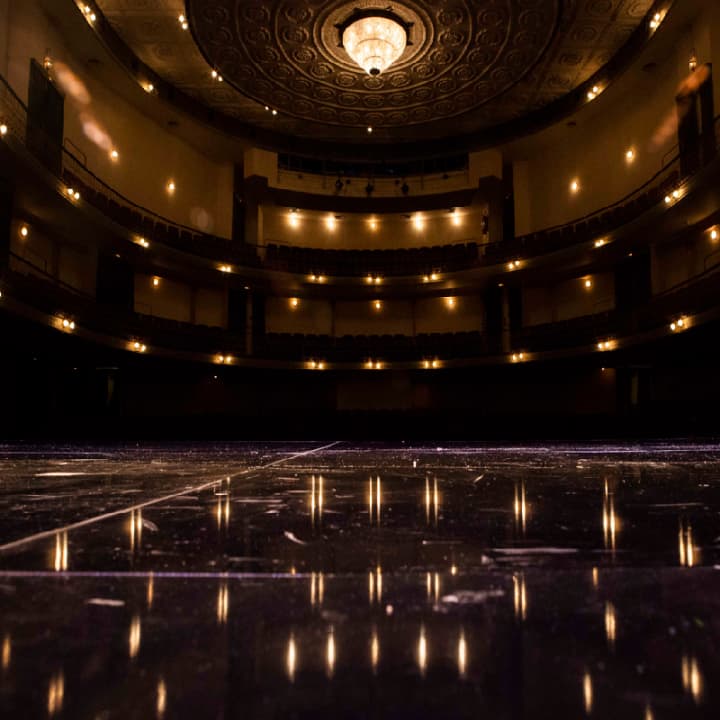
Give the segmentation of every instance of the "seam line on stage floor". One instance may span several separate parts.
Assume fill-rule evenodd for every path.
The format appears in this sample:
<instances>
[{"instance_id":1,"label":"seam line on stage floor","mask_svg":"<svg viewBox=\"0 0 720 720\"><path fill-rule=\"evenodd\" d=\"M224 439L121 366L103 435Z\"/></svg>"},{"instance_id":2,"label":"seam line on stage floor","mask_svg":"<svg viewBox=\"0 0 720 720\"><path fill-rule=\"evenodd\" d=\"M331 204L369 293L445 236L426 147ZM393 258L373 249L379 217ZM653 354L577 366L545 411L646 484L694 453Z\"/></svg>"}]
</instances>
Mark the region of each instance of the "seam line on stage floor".
<instances>
[{"instance_id":1,"label":"seam line on stage floor","mask_svg":"<svg viewBox=\"0 0 720 720\"><path fill-rule=\"evenodd\" d=\"M336 446L343 441L334 441L334 442L272 461L263 465L254 466L230 475L224 474L223 476L183 490L120 509L89 518L67 525L44 531L0 545L0 554L40 540L52 537L60 533L67 532L116 517L124 515L130 512L175 499L196 492L200 492L214 486L223 479L229 477L234 479L267 469L301 457L321 452Z\"/></svg>"}]
</instances>

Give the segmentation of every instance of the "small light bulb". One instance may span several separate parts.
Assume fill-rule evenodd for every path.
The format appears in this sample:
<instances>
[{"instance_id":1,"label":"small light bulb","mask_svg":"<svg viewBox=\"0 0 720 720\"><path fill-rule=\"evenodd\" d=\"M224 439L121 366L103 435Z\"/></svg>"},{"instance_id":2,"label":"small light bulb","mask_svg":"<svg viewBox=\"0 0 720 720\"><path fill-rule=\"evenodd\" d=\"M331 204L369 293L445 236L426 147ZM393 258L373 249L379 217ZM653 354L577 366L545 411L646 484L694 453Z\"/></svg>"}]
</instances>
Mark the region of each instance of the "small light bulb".
<instances>
[{"instance_id":1,"label":"small light bulb","mask_svg":"<svg viewBox=\"0 0 720 720\"><path fill-rule=\"evenodd\" d=\"M584 283L586 288L589 289L591 289L593 284L591 279L586 279Z\"/></svg>"},{"instance_id":2,"label":"small light bulb","mask_svg":"<svg viewBox=\"0 0 720 720\"><path fill-rule=\"evenodd\" d=\"M382 305L381 301L377 300L376 300L374 304L375 309L379 311L380 310L382 309Z\"/></svg>"},{"instance_id":3,"label":"small light bulb","mask_svg":"<svg viewBox=\"0 0 720 720\"><path fill-rule=\"evenodd\" d=\"M373 128L370 126L368 126L367 129L368 134L372 134L373 132Z\"/></svg>"},{"instance_id":4,"label":"small light bulb","mask_svg":"<svg viewBox=\"0 0 720 720\"><path fill-rule=\"evenodd\" d=\"M110 158L113 162L117 162L119 158L119 154L117 150L113 149L110 153Z\"/></svg>"},{"instance_id":5,"label":"small light bulb","mask_svg":"<svg viewBox=\"0 0 720 720\"><path fill-rule=\"evenodd\" d=\"M6 124L2 123L1 125L0 123L0 136L4 136L7 135L8 131L8 127Z\"/></svg>"},{"instance_id":6,"label":"small light bulb","mask_svg":"<svg viewBox=\"0 0 720 720\"><path fill-rule=\"evenodd\" d=\"M29 234L29 230L27 226L23 225L20 229L20 234L23 238L27 238Z\"/></svg>"},{"instance_id":7,"label":"small light bulb","mask_svg":"<svg viewBox=\"0 0 720 720\"><path fill-rule=\"evenodd\" d=\"M578 193L580 189L580 185L578 180L573 180L570 185L570 189L573 194L577 194Z\"/></svg>"},{"instance_id":8,"label":"small light bulb","mask_svg":"<svg viewBox=\"0 0 720 720\"><path fill-rule=\"evenodd\" d=\"M158 277L154 277L152 283L155 288L159 287L160 283L160 279Z\"/></svg>"},{"instance_id":9,"label":"small light bulb","mask_svg":"<svg viewBox=\"0 0 720 720\"><path fill-rule=\"evenodd\" d=\"M632 163L635 159L635 153L634 149L631 148L626 151L626 160L628 163Z\"/></svg>"},{"instance_id":10,"label":"small light bulb","mask_svg":"<svg viewBox=\"0 0 720 720\"><path fill-rule=\"evenodd\" d=\"M166 189L168 193L169 194L174 194L176 190L176 185L174 181L170 180L167 184Z\"/></svg>"},{"instance_id":11,"label":"small light bulb","mask_svg":"<svg viewBox=\"0 0 720 720\"><path fill-rule=\"evenodd\" d=\"M718 231L717 229L713 229L710 234L710 237L712 241L716 241L718 239L719 235Z\"/></svg>"}]
</instances>

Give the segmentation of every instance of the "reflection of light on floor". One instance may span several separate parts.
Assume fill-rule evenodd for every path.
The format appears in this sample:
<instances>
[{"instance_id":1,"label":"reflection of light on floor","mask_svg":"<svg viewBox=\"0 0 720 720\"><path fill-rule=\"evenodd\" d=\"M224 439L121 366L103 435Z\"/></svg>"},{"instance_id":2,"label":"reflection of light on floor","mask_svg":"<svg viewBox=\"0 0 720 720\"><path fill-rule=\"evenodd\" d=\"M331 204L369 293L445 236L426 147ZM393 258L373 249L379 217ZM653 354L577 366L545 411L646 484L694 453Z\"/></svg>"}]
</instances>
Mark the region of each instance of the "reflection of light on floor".
<instances>
[{"instance_id":1,"label":"reflection of light on floor","mask_svg":"<svg viewBox=\"0 0 720 720\"><path fill-rule=\"evenodd\" d=\"M458 670L460 677L465 677L467 668L467 646L464 632L461 631L458 641L457 654Z\"/></svg>"},{"instance_id":2,"label":"reflection of light on floor","mask_svg":"<svg viewBox=\"0 0 720 720\"><path fill-rule=\"evenodd\" d=\"M514 513L517 528L522 531L523 536L526 532L528 509L526 498L526 490L525 483L523 480L519 485L515 484Z\"/></svg>"},{"instance_id":3,"label":"reflection of light on floor","mask_svg":"<svg viewBox=\"0 0 720 720\"><path fill-rule=\"evenodd\" d=\"M605 628L606 638L609 646L613 649L616 639L617 626L616 611L614 605L610 602L607 602L605 608Z\"/></svg>"},{"instance_id":4,"label":"reflection of light on floor","mask_svg":"<svg viewBox=\"0 0 720 720\"><path fill-rule=\"evenodd\" d=\"M334 631L331 629L328 635L326 647L326 668L328 677L332 677L334 673L336 661L336 646L335 642Z\"/></svg>"},{"instance_id":5,"label":"reflection of light on floor","mask_svg":"<svg viewBox=\"0 0 720 720\"><path fill-rule=\"evenodd\" d=\"M371 661L371 665L374 673L376 672L379 664L380 654L380 647L379 640L376 629L373 629L370 648Z\"/></svg>"},{"instance_id":6,"label":"reflection of light on floor","mask_svg":"<svg viewBox=\"0 0 720 720\"><path fill-rule=\"evenodd\" d=\"M694 701L699 704L702 700L704 691L704 680L697 659L693 656L683 656L681 662L682 682L684 691L691 695Z\"/></svg>"},{"instance_id":7,"label":"reflection of light on floor","mask_svg":"<svg viewBox=\"0 0 720 720\"><path fill-rule=\"evenodd\" d=\"M429 601L434 601L435 605L439 602L441 587L440 578L440 574L427 572L426 575L426 587L427 597Z\"/></svg>"},{"instance_id":8,"label":"reflection of light on floor","mask_svg":"<svg viewBox=\"0 0 720 720\"><path fill-rule=\"evenodd\" d=\"M368 583L369 601L371 605L375 602L380 603L382 600L383 587L382 568L378 565L374 573L371 570L368 574Z\"/></svg>"},{"instance_id":9,"label":"reflection of light on floor","mask_svg":"<svg viewBox=\"0 0 720 720\"><path fill-rule=\"evenodd\" d=\"M64 677L62 672L59 672L51 678L48 689L48 700L47 704L48 714L52 716L61 712L63 707L64 697Z\"/></svg>"},{"instance_id":10,"label":"reflection of light on floor","mask_svg":"<svg viewBox=\"0 0 720 720\"><path fill-rule=\"evenodd\" d=\"M219 530L224 527L228 529L230 517L230 496L228 492L227 494L219 495L217 500L216 515L217 526Z\"/></svg>"},{"instance_id":11,"label":"reflection of light on floor","mask_svg":"<svg viewBox=\"0 0 720 720\"><path fill-rule=\"evenodd\" d=\"M605 493L603 500L603 527L604 547L614 552L616 549L616 540L619 529L620 522L615 511L614 500L614 496L609 493L607 484L606 482Z\"/></svg>"},{"instance_id":12,"label":"reflection of light on floor","mask_svg":"<svg viewBox=\"0 0 720 720\"><path fill-rule=\"evenodd\" d=\"M130 548L132 552L141 547L143 523L142 516L142 510L131 510L129 527L130 543Z\"/></svg>"},{"instance_id":13,"label":"reflection of light on floor","mask_svg":"<svg viewBox=\"0 0 720 720\"><path fill-rule=\"evenodd\" d=\"M591 675L586 671L583 677L583 696L585 712L589 715L592 713L593 705L593 685Z\"/></svg>"},{"instance_id":14,"label":"reflection of light on floor","mask_svg":"<svg viewBox=\"0 0 720 720\"><path fill-rule=\"evenodd\" d=\"M223 625L227 622L229 602L229 591L227 586L224 582L218 589L217 604L217 621L219 625Z\"/></svg>"},{"instance_id":15,"label":"reflection of light on floor","mask_svg":"<svg viewBox=\"0 0 720 720\"><path fill-rule=\"evenodd\" d=\"M147 588L146 595L146 599L148 610L152 609L153 604L154 600L154 574L151 572L148 578Z\"/></svg>"},{"instance_id":16,"label":"reflection of light on floor","mask_svg":"<svg viewBox=\"0 0 720 720\"><path fill-rule=\"evenodd\" d=\"M310 501L311 517L311 524L313 528L317 525L321 525L324 501L324 476L311 476L311 497Z\"/></svg>"},{"instance_id":17,"label":"reflection of light on floor","mask_svg":"<svg viewBox=\"0 0 720 720\"><path fill-rule=\"evenodd\" d=\"M297 662L297 651L294 637L291 634L286 653L286 668L288 677L290 682L294 682Z\"/></svg>"},{"instance_id":18,"label":"reflection of light on floor","mask_svg":"<svg viewBox=\"0 0 720 720\"><path fill-rule=\"evenodd\" d=\"M513 592L514 602L514 609L516 618L523 621L527 618L527 608L528 604L527 599L527 589L524 574L521 573L513 576L514 594Z\"/></svg>"},{"instance_id":19,"label":"reflection of light on floor","mask_svg":"<svg viewBox=\"0 0 720 720\"><path fill-rule=\"evenodd\" d=\"M3 672L9 668L11 660L12 644L10 635L6 634L3 639L1 655L1 665Z\"/></svg>"},{"instance_id":20,"label":"reflection of light on floor","mask_svg":"<svg viewBox=\"0 0 720 720\"><path fill-rule=\"evenodd\" d=\"M693 532L692 527L689 522L685 522L681 520L680 524L678 541L679 543L679 557L680 565L686 567L693 567L697 564L698 558L698 554L697 549L694 544Z\"/></svg>"},{"instance_id":21,"label":"reflection of light on floor","mask_svg":"<svg viewBox=\"0 0 720 720\"><path fill-rule=\"evenodd\" d=\"M55 546L53 560L53 567L56 572L68 571L68 537L66 532L57 533L55 537Z\"/></svg>"},{"instance_id":22,"label":"reflection of light on floor","mask_svg":"<svg viewBox=\"0 0 720 720\"><path fill-rule=\"evenodd\" d=\"M324 600L324 573L316 573L312 572L310 580L310 598L312 606L318 605L321 606Z\"/></svg>"},{"instance_id":23,"label":"reflection of light on floor","mask_svg":"<svg viewBox=\"0 0 720 720\"><path fill-rule=\"evenodd\" d=\"M433 476L432 485L430 479L427 475L425 481L425 500L426 522L429 526L431 522L437 527L438 523L440 502L438 482L437 478Z\"/></svg>"},{"instance_id":24,"label":"reflection of light on floor","mask_svg":"<svg viewBox=\"0 0 720 720\"><path fill-rule=\"evenodd\" d=\"M161 678L158 683L156 694L156 712L159 719L163 718L165 714L167 705L167 689L164 680Z\"/></svg>"},{"instance_id":25,"label":"reflection of light on floor","mask_svg":"<svg viewBox=\"0 0 720 720\"><path fill-rule=\"evenodd\" d=\"M381 521L382 493L381 479L379 475L374 480L370 476L368 483L368 497L369 519L371 526L374 518L377 525L379 526Z\"/></svg>"},{"instance_id":26,"label":"reflection of light on floor","mask_svg":"<svg viewBox=\"0 0 720 720\"><path fill-rule=\"evenodd\" d=\"M128 652L130 659L134 659L137 655L139 651L141 643L141 621L140 617L136 615L132 619L129 631L128 640Z\"/></svg>"},{"instance_id":27,"label":"reflection of light on floor","mask_svg":"<svg viewBox=\"0 0 720 720\"><path fill-rule=\"evenodd\" d=\"M422 675L424 675L427 669L428 657L428 645L424 626L421 626L419 640L418 638L417 653L417 657L418 667Z\"/></svg>"}]
</instances>

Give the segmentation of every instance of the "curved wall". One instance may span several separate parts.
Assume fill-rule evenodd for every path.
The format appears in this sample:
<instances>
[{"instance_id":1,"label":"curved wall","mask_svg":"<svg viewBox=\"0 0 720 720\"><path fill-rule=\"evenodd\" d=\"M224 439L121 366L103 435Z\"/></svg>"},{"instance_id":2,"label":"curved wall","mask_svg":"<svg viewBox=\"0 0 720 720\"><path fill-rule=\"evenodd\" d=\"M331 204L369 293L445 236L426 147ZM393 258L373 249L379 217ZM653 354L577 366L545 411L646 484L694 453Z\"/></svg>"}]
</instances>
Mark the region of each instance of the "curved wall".
<instances>
[{"instance_id":1,"label":"curved wall","mask_svg":"<svg viewBox=\"0 0 720 720\"><path fill-rule=\"evenodd\" d=\"M56 28L58 24L44 14L35 0L4 0L8 23L0 26L5 52L0 57L0 70L23 102L27 102L30 60L34 58L41 63L48 52L53 61L52 76L65 95L65 136L72 142L65 147L84 158L89 169L125 197L175 222L229 238L232 226L233 163L227 159L213 159L179 138L169 127L160 125L136 107L125 101L119 92L98 82L85 63L90 53L84 48L80 50L68 47ZM167 183L173 180L177 189L172 195L167 192ZM110 153L114 148L120 154L117 163L111 160ZM139 102L145 99L138 88Z\"/></svg>"},{"instance_id":2,"label":"curved wall","mask_svg":"<svg viewBox=\"0 0 720 720\"><path fill-rule=\"evenodd\" d=\"M664 161L676 155L677 139L677 113L675 99L680 85L689 79L689 58L694 53L700 65L712 62L716 112L720 105L720 4L708 1L690 27L661 27L633 69L568 121L504 148L505 158L514 162L515 190L516 232L521 235L570 222L621 200L660 171ZM578 181L579 191L573 192L570 185ZM633 151L632 162L626 157L629 150Z\"/></svg>"}]
</instances>

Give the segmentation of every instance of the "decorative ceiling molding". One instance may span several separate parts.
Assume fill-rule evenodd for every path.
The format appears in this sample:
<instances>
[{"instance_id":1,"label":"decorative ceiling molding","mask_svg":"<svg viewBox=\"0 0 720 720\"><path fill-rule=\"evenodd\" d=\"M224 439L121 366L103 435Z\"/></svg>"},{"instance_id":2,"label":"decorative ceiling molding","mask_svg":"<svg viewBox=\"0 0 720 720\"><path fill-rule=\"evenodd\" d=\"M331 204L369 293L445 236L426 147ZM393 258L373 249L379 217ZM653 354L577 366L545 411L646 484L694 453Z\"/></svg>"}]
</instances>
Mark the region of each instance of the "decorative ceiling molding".
<instances>
[{"instance_id":1,"label":"decorative ceiling molding","mask_svg":"<svg viewBox=\"0 0 720 720\"><path fill-rule=\"evenodd\" d=\"M97 30L111 32L168 88L161 95L211 116L213 123L277 150L334 156L409 156L420 153L439 154L493 144L537 129L586 103L584 87L600 78L605 85L618 75L648 40L647 15L654 11L653 0L406 0L392 4L393 11L411 23L411 46L385 74L370 78L339 48L337 26L357 7L388 6L379 0L156 0L96 0L104 17ZM183 31L177 19L182 12L188 17L191 32ZM210 76L213 68L225 79L220 84Z\"/></svg>"}]
</instances>

